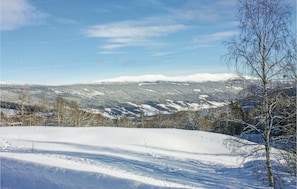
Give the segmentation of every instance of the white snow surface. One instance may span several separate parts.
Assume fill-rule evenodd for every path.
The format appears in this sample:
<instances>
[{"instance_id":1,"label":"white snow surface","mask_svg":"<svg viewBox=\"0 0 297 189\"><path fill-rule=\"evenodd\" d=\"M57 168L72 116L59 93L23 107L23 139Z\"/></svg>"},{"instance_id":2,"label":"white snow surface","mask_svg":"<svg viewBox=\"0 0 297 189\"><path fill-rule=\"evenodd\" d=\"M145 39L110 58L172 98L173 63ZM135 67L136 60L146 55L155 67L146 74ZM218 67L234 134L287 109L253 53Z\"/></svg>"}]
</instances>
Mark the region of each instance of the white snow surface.
<instances>
[{"instance_id":1,"label":"white snow surface","mask_svg":"<svg viewBox=\"0 0 297 189\"><path fill-rule=\"evenodd\" d=\"M108 79L98 80L93 83L117 82L150 82L163 81L184 82L196 82L217 81L225 81L230 79L239 78L239 76L235 74L224 73L220 74L200 73L196 74L189 75L171 76L165 76L161 74L153 74L134 76L125 76L117 77L112 79Z\"/></svg>"},{"instance_id":2,"label":"white snow surface","mask_svg":"<svg viewBox=\"0 0 297 189\"><path fill-rule=\"evenodd\" d=\"M248 158L243 164L242 157L233 154L229 148L224 145L224 141L228 136L219 134L197 131L170 129L150 129L106 127L1 127L1 188L29 189L40 188L46 189L55 188L59 189L98 188L118 189L123 188L215 188L267 188L267 182L263 181L266 171L262 168L263 162L262 158ZM284 188L295 188L294 177L285 174Z\"/></svg>"}]
</instances>

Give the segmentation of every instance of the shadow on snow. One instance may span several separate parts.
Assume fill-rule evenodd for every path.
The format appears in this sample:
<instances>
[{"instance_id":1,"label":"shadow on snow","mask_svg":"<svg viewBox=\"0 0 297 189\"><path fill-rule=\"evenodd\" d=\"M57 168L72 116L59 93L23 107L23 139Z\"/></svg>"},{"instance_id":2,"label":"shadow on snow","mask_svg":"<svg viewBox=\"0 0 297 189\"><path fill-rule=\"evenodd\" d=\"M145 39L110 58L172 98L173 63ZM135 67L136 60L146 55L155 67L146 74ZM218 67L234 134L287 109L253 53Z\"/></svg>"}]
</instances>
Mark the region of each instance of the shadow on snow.
<instances>
[{"instance_id":1,"label":"shadow on snow","mask_svg":"<svg viewBox=\"0 0 297 189\"><path fill-rule=\"evenodd\" d=\"M96 167L100 166L111 167L116 170L123 170L129 173L172 183L181 184L189 187L198 188L234 188L234 186L241 186L241 188L265 188L261 180L255 182L258 178L253 165L251 162L242 168L229 168L222 165L207 163L191 159L184 159L161 155L153 156L150 152L144 153L125 149L78 144L62 142L34 141L36 147L42 143L63 145L77 149L95 151L91 153L72 151L64 151L29 149L10 149L15 153L29 153L47 156L55 156L55 158L68 160L82 164L87 164ZM132 179L117 178L112 175L106 175L106 173L77 171L68 169L41 165L12 159L2 158L1 167L2 178L1 185L4 188L45 188L46 185L49 188L167 188L141 183ZM223 155L226 156L226 154L211 154L217 156ZM201 156L206 154L197 154ZM161 149L165 151L169 149ZM155 149L148 147L152 150Z\"/></svg>"}]
</instances>

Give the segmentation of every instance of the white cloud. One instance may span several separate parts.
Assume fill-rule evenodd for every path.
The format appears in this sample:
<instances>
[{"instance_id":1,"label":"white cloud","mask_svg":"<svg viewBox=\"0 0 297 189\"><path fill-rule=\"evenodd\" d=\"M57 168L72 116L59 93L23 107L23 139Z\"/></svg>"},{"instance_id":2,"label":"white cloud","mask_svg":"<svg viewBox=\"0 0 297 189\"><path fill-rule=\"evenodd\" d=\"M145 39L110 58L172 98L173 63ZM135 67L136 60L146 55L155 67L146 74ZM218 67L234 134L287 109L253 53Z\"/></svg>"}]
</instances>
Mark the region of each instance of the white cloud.
<instances>
[{"instance_id":1,"label":"white cloud","mask_svg":"<svg viewBox=\"0 0 297 189\"><path fill-rule=\"evenodd\" d=\"M150 0L148 1L139 1L140 4L149 5L151 6L160 3L159 8L164 10L164 13L158 16L153 16L136 20L132 20L94 25L86 28L82 31L87 37L100 38L102 43L98 48L102 51L111 51L130 46L168 46L168 41L164 40L160 37L165 37L176 32L179 32L183 30L193 30L199 26L201 26L196 23L213 22L220 24L220 20L224 20L227 16L228 19L233 12L233 8L230 14L229 9L234 7L236 0L223 0L211 2L205 2L194 0L188 0L181 4L177 8L158 0ZM210 42L214 42L227 37L229 33L219 32L212 35L208 35L192 38L191 44L187 48L187 49L207 47L211 46ZM154 54L151 56L161 56L164 54ZM226 28L225 23L222 27ZM228 8L228 11L223 10Z\"/></svg>"},{"instance_id":2,"label":"white cloud","mask_svg":"<svg viewBox=\"0 0 297 189\"><path fill-rule=\"evenodd\" d=\"M156 52L151 55L155 57L164 56L170 55L173 53L171 52Z\"/></svg>"},{"instance_id":3,"label":"white cloud","mask_svg":"<svg viewBox=\"0 0 297 189\"><path fill-rule=\"evenodd\" d=\"M101 46L100 48L107 50L120 48L127 46L139 46L157 44L153 42L152 38L161 36L165 36L171 33L186 29L186 26L181 24L158 24L152 23L147 20L142 21L127 21L111 23L93 26L89 27L82 32L89 37L101 38L106 39L107 44Z\"/></svg>"},{"instance_id":4,"label":"white cloud","mask_svg":"<svg viewBox=\"0 0 297 189\"><path fill-rule=\"evenodd\" d=\"M41 18L45 17L45 14L38 11L35 7L31 5L25 0L1 0L1 15L0 20L1 26L1 30L13 30L27 25L31 25L37 23Z\"/></svg>"},{"instance_id":5,"label":"white cloud","mask_svg":"<svg viewBox=\"0 0 297 189\"><path fill-rule=\"evenodd\" d=\"M199 22L216 22L224 20L226 18L230 18L230 16L233 16L236 4L236 0L223 0L207 1L191 0L187 0L179 7L165 7L165 10L168 11L174 15L175 15L176 19L186 20L190 21Z\"/></svg>"},{"instance_id":6,"label":"white cloud","mask_svg":"<svg viewBox=\"0 0 297 189\"><path fill-rule=\"evenodd\" d=\"M120 48L126 45L123 44L108 44L100 46L101 49L107 50L111 50Z\"/></svg>"},{"instance_id":7,"label":"white cloud","mask_svg":"<svg viewBox=\"0 0 297 189\"><path fill-rule=\"evenodd\" d=\"M185 50L189 50L201 48L207 48L211 47L216 46L218 42L220 43L224 40L238 34L238 31L231 30L231 31L216 32L211 34L201 35L194 38L191 44L184 48Z\"/></svg>"},{"instance_id":8,"label":"white cloud","mask_svg":"<svg viewBox=\"0 0 297 189\"><path fill-rule=\"evenodd\" d=\"M119 22L121 23L116 23L101 25L93 26L89 28L84 31L87 36L92 37L114 38L133 37L149 37L165 35L185 28L185 26L183 25L150 25L146 26L138 25L139 23L138 22L134 23L127 23L123 22L123 23Z\"/></svg>"},{"instance_id":9,"label":"white cloud","mask_svg":"<svg viewBox=\"0 0 297 189\"><path fill-rule=\"evenodd\" d=\"M198 36L198 37L194 39L194 43L200 45L209 45L209 43L217 41L223 40L229 37L231 37L238 34L238 32L236 31L225 31L223 32L218 32L210 34Z\"/></svg>"}]
</instances>

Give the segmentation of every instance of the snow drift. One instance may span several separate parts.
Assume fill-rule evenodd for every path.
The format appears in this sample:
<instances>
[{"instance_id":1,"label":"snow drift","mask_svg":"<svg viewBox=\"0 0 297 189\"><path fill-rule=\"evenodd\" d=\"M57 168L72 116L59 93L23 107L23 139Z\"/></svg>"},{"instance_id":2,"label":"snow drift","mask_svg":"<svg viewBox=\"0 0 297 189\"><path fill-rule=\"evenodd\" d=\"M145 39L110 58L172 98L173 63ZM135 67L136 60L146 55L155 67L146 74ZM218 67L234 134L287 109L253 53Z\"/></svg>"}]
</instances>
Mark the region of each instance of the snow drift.
<instances>
[{"instance_id":1,"label":"snow drift","mask_svg":"<svg viewBox=\"0 0 297 189\"><path fill-rule=\"evenodd\" d=\"M251 158L243 165L241 157L231 153L230 149L224 145L224 141L228 136L219 134L197 131L169 129L148 129L101 127L82 127L78 128L72 127L1 127L1 188L41 188L45 189L58 188L143 188L267 188L267 183L260 179L265 177L261 158ZM294 188L294 179L287 174L284 183L287 188Z\"/></svg>"}]
</instances>

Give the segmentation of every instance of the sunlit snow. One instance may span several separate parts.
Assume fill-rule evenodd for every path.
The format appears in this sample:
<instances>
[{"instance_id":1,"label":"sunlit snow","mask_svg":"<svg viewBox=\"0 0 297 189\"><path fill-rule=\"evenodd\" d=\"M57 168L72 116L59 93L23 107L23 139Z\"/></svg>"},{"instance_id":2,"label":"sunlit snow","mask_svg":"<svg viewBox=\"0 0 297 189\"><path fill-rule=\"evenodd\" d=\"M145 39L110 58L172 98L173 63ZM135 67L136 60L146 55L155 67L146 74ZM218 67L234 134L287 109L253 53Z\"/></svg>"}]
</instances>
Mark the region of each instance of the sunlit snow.
<instances>
[{"instance_id":1,"label":"sunlit snow","mask_svg":"<svg viewBox=\"0 0 297 189\"><path fill-rule=\"evenodd\" d=\"M103 127L1 127L1 188L33 189L38 188L47 189L54 188L59 189L66 188L70 189L75 188L145 188L224 188L266 188L264 163L262 157L249 157L243 164L242 157L231 153L231 149L224 145L224 141L228 136L219 134L197 131L170 129L147 129ZM282 182L285 188L295 188L294 177L284 174L285 178Z\"/></svg>"}]
</instances>

